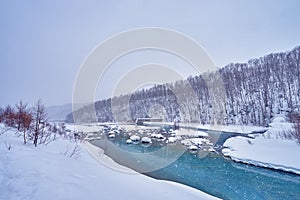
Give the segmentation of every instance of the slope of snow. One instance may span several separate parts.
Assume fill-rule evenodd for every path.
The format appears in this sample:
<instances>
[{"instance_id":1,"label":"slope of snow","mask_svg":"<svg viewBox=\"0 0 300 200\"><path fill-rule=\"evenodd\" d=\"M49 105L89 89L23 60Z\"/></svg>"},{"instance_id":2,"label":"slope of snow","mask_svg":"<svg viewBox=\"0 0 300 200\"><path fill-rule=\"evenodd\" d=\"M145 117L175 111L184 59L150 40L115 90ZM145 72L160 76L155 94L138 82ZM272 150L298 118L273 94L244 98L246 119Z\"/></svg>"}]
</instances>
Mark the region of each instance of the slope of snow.
<instances>
[{"instance_id":1,"label":"slope of snow","mask_svg":"<svg viewBox=\"0 0 300 200\"><path fill-rule=\"evenodd\" d=\"M137 173L122 173L118 170L114 170L109 168L92 158L86 149L83 144L78 144L79 155L75 156L71 156L76 143L71 142L60 138L47 145L41 145L35 148L32 144L23 145L21 137L17 137L14 131L8 131L0 135L0 199L11 200L26 199L30 200L75 199L146 199L170 199L174 200L178 199L218 199L200 191L180 184L156 180ZM113 162L112 160L102 155L101 159L105 162ZM11 146L10 151L6 146Z\"/></svg>"},{"instance_id":2,"label":"slope of snow","mask_svg":"<svg viewBox=\"0 0 300 200\"><path fill-rule=\"evenodd\" d=\"M270 125L271 126L267 132L262 135L256 135L254 139L251 139L243 137L236 137L228 139L224 144L224 148L222 151L224 155L229 157L235 161L253 164L259 166L277 169L295 173L300 174L300 161L299 157L300 151L300 146L297 141L287 136L288 136L289 131L292 131L292 125L284 120L285 119L281 117L276 117Z\"/></svg>"}]
</instances>

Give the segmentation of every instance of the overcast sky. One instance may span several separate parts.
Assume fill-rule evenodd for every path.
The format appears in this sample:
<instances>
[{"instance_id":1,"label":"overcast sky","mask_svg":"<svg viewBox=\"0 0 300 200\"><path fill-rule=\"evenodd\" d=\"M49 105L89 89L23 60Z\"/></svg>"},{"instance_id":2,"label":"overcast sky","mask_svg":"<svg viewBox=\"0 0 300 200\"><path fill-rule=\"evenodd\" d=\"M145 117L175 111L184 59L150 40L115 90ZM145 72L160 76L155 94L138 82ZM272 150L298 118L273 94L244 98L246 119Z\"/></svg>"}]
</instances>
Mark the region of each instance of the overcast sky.
<instances>
[{"instance_id":1,"label":"overcast sky","mask_svg":"<svg viewBox=\"0 0 300 200\"><path fill-rule=\"evenodd\" d=\"M242 1L216 1L212 0L204 1L155 0L147 1L76 1L72 0L68 1L55 0L43 1L20 1L1 0L0 5L0 67L1 71L0 86L1 93L0 98L0 105L13 104L21 99L29 103L34 103L39 97L48 105L54 105L72 102L73 83L80 66L91 50L97 45L109 37L123 31L141 27L158 27L174 29L191 37L204 47L217 66L223 66L231 62L245 62L249 59L261 56L271 52L287 51L300 44L300 1L285 0L279 1L274 0L264 1L260 0Z\"/></svg>"}]
</instances>

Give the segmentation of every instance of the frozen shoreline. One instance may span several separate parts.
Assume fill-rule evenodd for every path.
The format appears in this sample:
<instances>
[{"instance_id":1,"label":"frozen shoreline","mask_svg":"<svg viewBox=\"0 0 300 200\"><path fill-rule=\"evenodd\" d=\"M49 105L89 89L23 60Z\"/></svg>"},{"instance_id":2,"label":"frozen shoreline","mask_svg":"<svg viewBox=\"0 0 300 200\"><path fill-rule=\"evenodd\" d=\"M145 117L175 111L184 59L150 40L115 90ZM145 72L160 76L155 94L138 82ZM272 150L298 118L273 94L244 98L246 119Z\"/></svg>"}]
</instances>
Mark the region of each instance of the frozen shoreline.
<instances>
[{"instance_id":1,"label":"frozen shoreline","mask_svg":"<svg viewBox=\"0 0 300 200\"><path fill-rule=\"evenodd\" d=\"M252 165L284 171L294 173L300 175L300 162L297 158L299 157L300 147L295 141L289 141L277 139L267 139L260 137L253 139L247 139L239 137L228 139L224 144L224 148L222 151L223 155L229 158L234 161Z\"/></svg>"},{"instance_id":2,"label":"frozen shoreline","mask_svg":"<svg viewBox=\"0 0 300 200\"><path fill-rule=\"evenodd\" d=\"M224 143L224 147L222 151L223 155L230 158L234 161L257 166L262 167L274 169L292 173L300 175L300 158L299 160L300 146L295 138L294 140L289 134L293 131L293 127L291 123L285 121L284 117L279 116L274 119L270 126L269 130L266 133L258 135L253 135L253 138L246 138L238 136L239 137L230 138Z\"/></svg>"},{"instance_id":3,"label":"frozen shoreline","mask_svg":"<svg viewBox=\"0 0 300 200\"><path fill-rule=\"evenodd\" d=\"M232 161L240 163L252 165L254 166L266 168L275 170L279 170L281 171L295 174L300 175L300 169L289 167L284 166L280 165L273 164L261 162L262 161L258 161L247 159L243 159L232 156L227 155L223 155L231 159Z\"/></svg>"}]
</instances>

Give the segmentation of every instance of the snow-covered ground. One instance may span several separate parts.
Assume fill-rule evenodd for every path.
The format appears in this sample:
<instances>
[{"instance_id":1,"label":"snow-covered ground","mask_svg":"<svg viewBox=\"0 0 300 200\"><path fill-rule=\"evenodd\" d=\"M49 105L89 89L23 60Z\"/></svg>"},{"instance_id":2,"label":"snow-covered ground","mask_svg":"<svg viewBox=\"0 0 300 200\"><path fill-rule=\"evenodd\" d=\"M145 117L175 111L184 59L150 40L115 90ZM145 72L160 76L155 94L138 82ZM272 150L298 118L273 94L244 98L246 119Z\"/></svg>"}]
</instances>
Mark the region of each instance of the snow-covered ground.
<instances>
[{"instance_id":1,"label":"snow-covered ground","mask_svg":"<svg viewBox=\"0 0 300 200\"><path fill-rule=\"evenodd\" d=\"M22 144L22 137L17 137L14 131L10 130L0 134L0 199L11 200L26 199L30 200L75 199L154 199L170 199L174 200L191 199L218 199L198 190L176 183L156 180L146 176L136 173L122 173L118 170L114 170L105 166L90 156L88 152L93 149L87 145L77 144L77 152L72 156L76 143L60 138L46 145L42 145L35 147L31 144ZM101 155L101 162L113 162L110 158Z\"/></svg>"},{"instance_id":2,"label":"snow-covered ground","mask_svg":"<svg viewBox=\"0 0 300 200\"><path fill-rule=\"evenodd\" d=\"M192 123L180 123L180 127L183 128L192 128L201 130L201 129L205 130L220 131L237 133L248 134L258 132L262 132L267 130L267 128L266 127L256 126L238 125L210 125L208 124L204 125Z\"/></svg>"},{"instance_id":3,"label":"snow-covered ground","mask_svg":"<svg viewBox=\"0 0 300 200\"><path fill-rule=\"evenodd\" d=\"M268 130L266 129L268 128L259 126L235 125L212 125L208 124L204 125L196 123L181 123L179 124L180 128L184 128L190 131L193 131L190 129L197 129L201 130L201 129L205 130L220 131L237 133L250 134L250 133L261 132ZM165 125L174 125L174 123L168 122L144 122L144 124L152 126L161 126L161 127Z\"/></svg>"},{"instance_id":4,"label":"snow-covered ground","mask_svg":"<svg viewBox=\"0 0 300 200\"><path fill-rule=\"evenodd\" d=\"M283 170L295 173L300 174L300 146L298 142L294 139L290 137L290 131L292 131L292 124L287 122L283 116L277 116L270 125L269 129L266 133L262 134L254 135L254 139L251 139L243 137L234 137L229 139L224 143L224 147L227 147L222 150L224 155L229 157L235 161L253 164L259 166Z\"/></svg>"}]
</instances>

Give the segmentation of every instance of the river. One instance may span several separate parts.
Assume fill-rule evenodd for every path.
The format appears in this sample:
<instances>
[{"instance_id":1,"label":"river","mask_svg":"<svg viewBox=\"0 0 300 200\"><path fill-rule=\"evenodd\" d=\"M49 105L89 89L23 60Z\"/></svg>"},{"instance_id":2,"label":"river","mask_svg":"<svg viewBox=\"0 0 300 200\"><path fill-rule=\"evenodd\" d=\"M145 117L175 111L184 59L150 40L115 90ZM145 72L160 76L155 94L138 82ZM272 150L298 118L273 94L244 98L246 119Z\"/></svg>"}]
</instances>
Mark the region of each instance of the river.
<instances>
[{"instance_id":1,"label":"river","mask_svg":"<svg viewBox=\"0 0 300 200\"><path fill-rule=\"evenodd\" d=\"M163 159L167 159L174 156L174 152L182 150L182 145L178 144L163 146L158 142L154 142L150 147L146 147L140 144L126 144L124 137L117 137L112 141L106 139L94 140L91 143L103 149L105 153L118 163L131 168L148 176L158 179L168 180L178 182L195 188L223 199L230 199L234 200L247 199L300 199L300 176L293 174L280 171L263 168L234 162L222 156L222 154L212 152L200 157L187 151L182 154L172 162L161 168L154 168L162 160L162 156L145 156L150 152L154 152L165 148L163 155ZM221 138L224 140L224 134Z\"/></svg>"}]
</instances>

